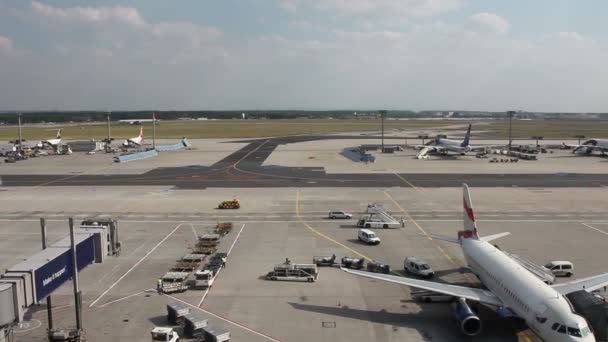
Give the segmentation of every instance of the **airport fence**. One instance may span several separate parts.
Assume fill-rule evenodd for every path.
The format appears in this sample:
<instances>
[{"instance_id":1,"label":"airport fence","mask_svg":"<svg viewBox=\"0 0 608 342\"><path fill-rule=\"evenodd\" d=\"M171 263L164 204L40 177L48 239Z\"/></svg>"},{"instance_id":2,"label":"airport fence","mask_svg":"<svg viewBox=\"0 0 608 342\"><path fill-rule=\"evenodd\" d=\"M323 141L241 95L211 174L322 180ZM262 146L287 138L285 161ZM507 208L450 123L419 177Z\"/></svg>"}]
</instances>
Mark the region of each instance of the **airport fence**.
<instances>
[{"instance_id":1,"label":"airport fence","mask_svg":"<svg viewBox=\"0 0 608 342\"><path fill-rule=\"evenodd\" d=\"M150 150L148 151L135 153L123 155L115 157L115 162L119 162L120 163L132 161L139 160L155 156L159 155L157 154L159 153L155 150Z\"/></svg>"}]
</instances>

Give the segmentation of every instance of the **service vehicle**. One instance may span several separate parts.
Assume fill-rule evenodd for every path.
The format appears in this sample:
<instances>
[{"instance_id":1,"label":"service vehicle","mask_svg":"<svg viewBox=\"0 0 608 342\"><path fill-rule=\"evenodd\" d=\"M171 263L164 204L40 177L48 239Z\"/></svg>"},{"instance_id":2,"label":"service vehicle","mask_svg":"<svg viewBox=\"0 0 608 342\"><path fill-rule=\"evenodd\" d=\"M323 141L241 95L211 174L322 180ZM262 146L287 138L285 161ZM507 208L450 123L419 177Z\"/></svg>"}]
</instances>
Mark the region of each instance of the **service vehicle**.
<instances>
[{"instance_id":1,"label":"service vehicle","mask_svg":"<svg viewBox=\"0 0 608 342\"><path fill-rule=\"evenodd\" d=\"M561 277L571 277L574 273L574 267L572 262L566 261L551 261L544 266L544 268L550 271L553 275Z\"/></svg>"},{"instance_id":2,"label":"service vehicle","mask_svg":"<svg viewBox=\"0 0 608 342\"><path fill-rule=\"evenodd\" d=\"M183 292L188 289L187 280L189 273L187 272L168 272L161 278L162 282L161 289L163 293L170 293Z\"/></svg>"},{"instance_id":3,"label":"service vehicle","mask_svg":"<svg viewBox=\"0 0 608 342\"><path fill-rule=\"evenodd\" d=\"M328 217L331 219L352 219L352 214L348 213L344 211L331 211L330 213L329 211Z\"/></svg>"},{"instance_id":4,"label":"service vehicle","mask_svg":"<svg viewBox=\"0 0 608 342\"><path fill-rule=\"evenodd\" d=\"M294 264L290 262L288 263L286 262L281 264L275 265L273 270L267 273L266 278L268 280L302 281L313 282L317 280L318 276L317 265L313 264Z\"/></svg>"},{"instance_id":5,"label":"service vehicle","mask_svg":"<svg viewBox=\"0 0 608 342\"><path fill-rule=\"evenodd\" d=\"M380 243L380 238L372 231L368 229L359 229L358 234L358 240L368 244L377 245Z\"/></svg>"},{"instance_id":6,"label":"service vehicle","mask_svg":"<svg viewBox=\"0 0 608 342\"><path fill-rule=\"evenodd\" d=\"M222 201L218 206L218 209L238 209L240 208L240 204L239 199L234 198L236 199Z\"/></svg>"},{"instance_id":7,"label":"service vehicle","mask_svg":"<svg viewBox=\"0 0 608 342\"><path fill-rule=\"evenodd\" d=\"M405 257L404 264L404 270L409 273L419 276L428 278L432 278L434 276L434 272L428 263L423 260L416 257L410 257Z\"/></svg>"},{"instance_id":8,"label":"service vehicle","mask_svg":"<svg viewBox=\"0 0 608 342\"><path fill-rule=\"evenodd\" d=\"M374 260L375 261L372 261L368 262L366 267L368 272L380 273L389 274L390 272L390 266L386 264L384 264Z\"/></svg>"},{"instance_id":9,"label":"service vehicle","mask_svg":"<svg viewBox=\"0 0 608 342\"><path fill-rule=\"evenodd\" d=\"M336 255L332 254L331 256L313 256L313 263L317 265L318 266L331 266L335 264Z\"/></svg>"},{"instance_id":10,"label":"service vehicle","mask_svg":"<svg viewBox=\"0 0 608 342\"><path fill-rule=\"evenodd\" d=\"M152 340L155 341L176 342L179 341L179 336L177 332L172 328L168 327L155 327L151 332Z\"/></svg>"},{"instance_id":11,"label":"service vehicle","mask_svg":"<svg viewBox=\"0 0 608 342\"><path fill-rule=\"evenodd\" d=\"M194 282L194 287L197 289L206 289L211 287L214 281L214 273L213 271L209 269L204 269L206 270L198 270L194 272L195 279Z\"/></svg>"},{"instance_id":12,"label":"service vehicle","mask_svg":"<svg viewBox=\"0 0 608 342\"><path fill-rule=\"evenodd\" d=\"M345 268L356 269L363 269L364 267L364 262L365 262L364 258L343 257L341 260L341 266Z\"/></svg>"}]
</instances>

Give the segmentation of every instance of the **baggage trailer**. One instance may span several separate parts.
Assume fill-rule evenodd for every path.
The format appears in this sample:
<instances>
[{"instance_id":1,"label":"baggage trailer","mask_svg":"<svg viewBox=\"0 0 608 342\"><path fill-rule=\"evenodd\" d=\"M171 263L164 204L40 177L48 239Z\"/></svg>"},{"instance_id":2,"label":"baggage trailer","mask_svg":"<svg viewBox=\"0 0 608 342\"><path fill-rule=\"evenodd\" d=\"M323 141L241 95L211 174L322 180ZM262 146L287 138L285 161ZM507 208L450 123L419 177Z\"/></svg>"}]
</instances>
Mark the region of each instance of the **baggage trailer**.
<instances>
[{"instance_id":1,"label":"baggage trailer","mask_svg":"<svg viewBox=\"0 0 608 342\"><path fill-rule=\"evenodd\" d=\"M184 327L184 334L189 337L194 338L202 337L204 334L204 329L208 324L208 320L203 317L198 313L194 312L184 315L183 319Z\"/></svg>"},{"instance_id":2,"label":"baggage trailer","mask_svg":"<svg viewBox=\"0 0 608 342\"><path fill-rule=\"evenodd\" d=\"M214 253L217 251L217 247L213 246L200 246L192 248L192 253L195 254L200 254L209 255Z\"/></svg>"},{"instance_id":3,"label":"baggage trailer","mask_svg":"<svg viewBox=\"0 0 608 342\"><path fill-rule=\"evenodd\" d=\"M163 293L170 293L183 292L188 289L187 280L189 273L187 272L168 272L161 278L162 282L161 289Z\"/></svg>"},{"instance_id":4,"label":"baggage trailer","mask_svg":"<svg viewBox=\"0 0 608 342\"><path fill-rule=\"evenodd\" d=\"M317 265L313 264L294 264L285 262L287 263L275 265L273 270L266 275L266 279L269 280L299 281L303 281L312 282L316 281L318 277Z\"/></svg>"},{"instance_id":5,"label":"baggage trailer","mask_svg":"<svg viewBox=\"0 0 608 342\"><path fill-rule=\"evenodd\" d=\"M372 262L368 262L366 267L368 272L389 274L390 272L390 266L386 264L381 263L377 261L370 261Z\"/></svg>"},{"instance_id":6,"label":"baggage trailer","mask_svg":"<svg viewBox=\"0 0 608 342\"><path fill-rule=\"evenodd\" d=\"M330 256L313 256L313 263L317 265L318 266L333 266L335 263L336 256L337 255L333 254Z\"/></svg>"},{"instance_id":7,"label":"baggage trailer","mask_svg":"<svg viewBox=\"0 0 608 342\"><path fill-rule=\"evenodd\" d=\"M219 244L220 240L219 242L221 236L218 234L205 234L198 237L198 239L197 246L201 247L210 246L215 247Z\"/></svg>"},{"instance_id":8,"label":"baggage trailer","mask_svg":"<svg viewBox=\"0 0 608 342\"><path fill-rule=\"evenodd\" d=\"M190 309L187 305L180 303L173 303L167 304L167 319L170 324L177 325L182 322L184 316L190 313Z\"/></svg>"},{"instance_id":9,"label":"baggage trailer","mask_svg":"<svg viewBox=\"0 0 608 342\"><path fill-rule=\"evenodd\" d=\"M365 260L366 259L360 258L342 257L341 262L342 267L353 269L363 269Z\"/></svg>"},{"instance_id":10,"label":"baggage trailer","mask_svg":"<svg viewBox=\"0 0 608 342\"><path fill-rule=\"evenodd\" d=\"M207 326L203 328L204 334L203 332L205 342L225 342L230 341L230 332L224 330L216 327Z\"/></svg>"},{"instance_id":11,"label":"baggage trailer","mask_svg":"<svg viewBox=\"0 0 608 342\"><path fill-rule=\"evenodd\" d=\"M214 232L223 236L227 234L232 230L233 226L232 222L223 222L221 223L217 223L216 227Z\"/></svg>"}]
</instances>

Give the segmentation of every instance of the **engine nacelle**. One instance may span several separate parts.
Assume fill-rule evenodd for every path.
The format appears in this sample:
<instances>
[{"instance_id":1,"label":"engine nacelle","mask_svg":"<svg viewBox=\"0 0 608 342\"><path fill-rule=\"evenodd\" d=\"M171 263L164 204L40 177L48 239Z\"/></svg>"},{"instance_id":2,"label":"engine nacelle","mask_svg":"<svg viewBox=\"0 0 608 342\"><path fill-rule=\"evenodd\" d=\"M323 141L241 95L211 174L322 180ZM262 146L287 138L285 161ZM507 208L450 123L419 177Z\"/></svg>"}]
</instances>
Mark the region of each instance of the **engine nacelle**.
<instances>
[{"instance_id":1,"label":"engine nacelle","mask_svg":"<svg viewBox=\"0 0 608 342\"><path fill-rule=\"evenodd\" d=\"M459 298L452 303L452 311L457 322L459 327L464 334L468 336L476 336L481 332L482 328L482 324L480 319L470 307L469 307L464 298Z\"/></svg>"}]
</instances>

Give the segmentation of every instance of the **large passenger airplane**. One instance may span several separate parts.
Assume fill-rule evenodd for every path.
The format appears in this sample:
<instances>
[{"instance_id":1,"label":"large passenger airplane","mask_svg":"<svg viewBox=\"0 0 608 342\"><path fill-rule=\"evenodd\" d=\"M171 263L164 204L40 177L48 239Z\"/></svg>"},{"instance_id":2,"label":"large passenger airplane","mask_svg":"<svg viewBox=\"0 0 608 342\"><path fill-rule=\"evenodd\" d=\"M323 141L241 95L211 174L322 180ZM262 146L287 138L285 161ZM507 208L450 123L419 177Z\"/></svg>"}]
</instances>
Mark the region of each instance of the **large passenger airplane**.
<instances>
[{"instance_id":1,"label":"large passenger airplane","mask_svg":"<svg viewBox=\"0 0 608 342\"><path fill-rule=\"evenodd\" d=\"M508 232L485 236L479 236L468 187L463 183L464 230L458 232L457 238L445 237L432 234L426 235L432 238L460 244L469 268L480 280L486 288L478 288L446 284L423 280L344 269L345 272L449 295L455 297L454 306L454 313L464 334L472 336L481 333L481 320L467 304L467 300L497 308L499 313L504 316L514 316L522 318L530 328L546 341L595 341L586 320L574 312L565 295L580 290L593 291L608 284L608 273L556 285L546 284L489 242L509 234Z\"/></svg>"},{"instance_id":2,"label":"large passenger airplane","mask_svg":"<svg viewBox=\"0 0 608 342\"><path fill-rule=\"evenodd\" d=\"M429 153L433 152L437 153L446 154L449 152L453 152L458 153L463 155L475 149L479 149L484 147L474 147L470 145L470 141L472 124L469 124L468 129L462 142L448 139L444 138L437 138L434 142L435 145L419 145L415 147L421 151L415 156L419 159L425 158Z\"/></svg>"},{"instance_id":3,"label":"large passenger airplane","mask_svg":"<svg viewBox=\"0 0 608 342\"><path fill-rule=\"evenodd\" d=\"M56 135L55 139L52 139L44 140L40 142L40 146L48 145L51 146L56 146L60 144L62 139L61 140L61 135L62 129L59 129Z\"/></svg>"},{"instance_id":4,"label":"large passenger airplane","mask_svg":"<svg viewBox=\"0 0 608 342\"><path fill-rule=\"evenodd\" d=\"M573 153L590 154L594 151L599 151L603 154L608 152L608 139L591 139L586 141L580 145L569 145L563 144L573 149Z\"/></svg>"},{"instance_id":5,"label":"large passenger airplane","mask_svg":"<svg viewBox=\"0 0 608 342\"><path fill-rule=\"evenodd\" d=\"M140 132L138 136L133 138L127 139L123 142L123 146L128 147L137 146L141 146L143 142L144 138L143 133L143 125L140 129Z\"/></svg>"}]
</instances>

